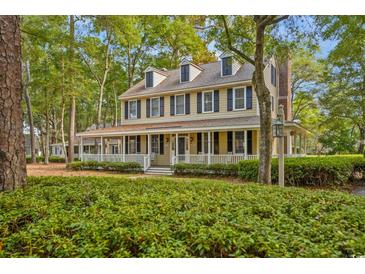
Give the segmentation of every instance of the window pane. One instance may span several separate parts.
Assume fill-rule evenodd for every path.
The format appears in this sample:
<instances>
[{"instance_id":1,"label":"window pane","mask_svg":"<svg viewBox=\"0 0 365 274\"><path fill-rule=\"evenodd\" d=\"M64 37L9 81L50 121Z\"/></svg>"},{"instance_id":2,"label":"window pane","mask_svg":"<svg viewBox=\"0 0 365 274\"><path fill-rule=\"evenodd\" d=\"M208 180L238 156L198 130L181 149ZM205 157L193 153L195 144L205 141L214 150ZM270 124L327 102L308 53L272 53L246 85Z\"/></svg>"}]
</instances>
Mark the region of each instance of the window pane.
<instances>
[{"instance_id":1,"label":"window pane","mask_svg":"<svg viewBox=\"0 0 365 274\"><path fill-rule=\"evenodd\" d=\"M204 111L207 112L212 111L213 109L212 102L213 104L213 93L211 92L207 93L204 93Z\"/></svg>"},{"instance_id":2,"label":"window pane","mask_svg":"<svg viewBox=\"0 0 365 274\"><path fill-rule=\"evenodd\" d=\"M137 136L130 136L129 141L129 154L136 154L137 152Z\"/></svg>"},{"instance_id":3,"label":"window pane","mask_svg":"<svg viewBox=\"0 0 365 274\"><path fill-rule=\"evenodd\" d=\"M130 118L136 118L137 116L137 102L135 101L130 101L129 104L129 114Z\"/></svg>"},{"instance_id":4,"label":"window pane","mask_svg":"<svg viewBox=\"0 0 365 274\"><path fill-rule=\"evenodd\" d=\"M245 105L244 90L245 89L241 88L239 89L235 89L235 109L243 109Z\"/></svg>"},{"instance_id":5,"label":"window pane","mask_svg":"<svg viewBox=\"0 0 365 274\"><path fill-rule=\"evenodd\" d=\"M226 75L231 75L232 73L232 57L227 57L225 58L222 59L223 64L222 62L223 68L223 73L221 74Z\"/></svg>"},{"instance_id":6,"label":"window pane","mask_svg":"<svg viewBox=\"0 0 365 274\"><path fill-rule=\"evenodd\" d=\"M204 148L203 153L208 153L208 133L204 133Z\"/></svg>"},{"instance_id":7,"label":"window pane","mask_svg":"<svg viewBox=\"0 0 365 274\"><path fill-rule=\"evenodd\" d=\"M146 87L153 87L153 72L151 71L147 72L146 73Z\"/></svg>"},{"instance_id":8,"label":"window pane","mask_svg":"<svg viewBox=\"0 0 365 274\"><path fill-rule=\"evenodd\" d=\"M184 114L184 95L178 95L180 96L176 96L176 114Z\"/></svg>"},{"instance_id":9,"label":"window pane","mask_svg":"<svg viewBox=\"0 0 365 274\"><path fill-rule=\"evenodd\" d=\"M152 139L151 140L152 144L151 145L151 149L152 153L154 153L158 154L159 152L159 135L152 135Z\"/></svg>"},{"instance_id":10,"label":"window pane","mask_svg":"<svg viewBox=\"0 0 365 274\"><path fill-rule=\"evenodd\" d=\"M160 98L154 98L151 100L152 108L152 116L157 116L161 115L159 113L159 102Z\"/></svg>"},{"instance_id":11,"label":"window pane","mask_svg":"<svg viewBox=\"0 0 365 274\"><path fill-rule=\"evenodd\" d=\"M235 152L238 153L244 153L244 132L235 132Z\"/></svg>"}]
</instances>

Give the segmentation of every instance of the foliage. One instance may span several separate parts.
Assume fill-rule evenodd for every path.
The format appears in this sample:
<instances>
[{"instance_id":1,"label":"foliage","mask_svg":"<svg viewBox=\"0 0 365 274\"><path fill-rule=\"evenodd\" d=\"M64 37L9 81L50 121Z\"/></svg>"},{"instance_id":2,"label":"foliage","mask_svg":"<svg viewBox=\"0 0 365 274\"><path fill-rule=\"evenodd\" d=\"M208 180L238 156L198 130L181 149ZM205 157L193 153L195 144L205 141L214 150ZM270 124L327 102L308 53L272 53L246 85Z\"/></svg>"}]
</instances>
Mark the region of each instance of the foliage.
<instances>
[{"instance_id":1,"label":"foliage","mask_svg":"<svg viewBox=\"0 0 365 274\"><path fill-rule=\"evenodd\" d=\"M65 161L64 157L54 156L50 156L49 158L49 162L56 163L64 163ZM37 156L36 158L36 162L39 163L43 163L44 161L44 157L42 156ZM26 160L27 163L31 163L32 161L31 157L27 157Z\"/></svg>"},{"instance_id":2,"label":"foliage","mask_svg":"<svg viewBox=\"0 0 365 274\"><path fill-rule=\"evenodd\" d=\"M102 170L109 171L128 172L140 172L142 171L142 167L139 163L133 162L107 162L87 161L78 161L67 164L67 168L75 170Z\"/></svg>"},{"instance_id":3,"label":"foliage","mask_svg":"<svg viewBox=\"0 0 365 274\"><path fill-rule=\"evenodd\" d=\"M253 184L243 185L195 180L178 182L172 179L150 178L130 179L91 177L30 177L28 181L31 185L24 189L11 192L0 193L0 257L356 257L365 255L365 198L338 192L320 191L312 191L296 188L283 188Z\"/></svg>"},{"instance_id":4,"label":"foliage","mask_svg":"<svg viewBox=\"0 0 365 274\"><path fill-rule=\"evenodd\" d=\"M315 157L293 158L285 158L285 182L287 185L298 186L328 186L345 184L355 179L355 172L361 173L360 178L365 179L365 159L359 155L353 156L337 156ZM258 174L258 160L248 160L239 162L239 171L238 173L241 179L248 181L256 181ZM272 180L274 183L278 183L278 163L277 159L273 159L272 164Z\"/></svg>"},{"instance_id":5,"label":"foliage","mask_svg":"<svg viewBox=\"0 0 365 274\"><path fill-rule=\"evenodd\" d=\"M173 166L173 169L176 175L192 175L196 176L200 175L221 176L237 176L238 174L238 165L236 164L212 164L208 165L204 164L194 164L182 163L178 163Z\"/></svg>"}]
</instances>

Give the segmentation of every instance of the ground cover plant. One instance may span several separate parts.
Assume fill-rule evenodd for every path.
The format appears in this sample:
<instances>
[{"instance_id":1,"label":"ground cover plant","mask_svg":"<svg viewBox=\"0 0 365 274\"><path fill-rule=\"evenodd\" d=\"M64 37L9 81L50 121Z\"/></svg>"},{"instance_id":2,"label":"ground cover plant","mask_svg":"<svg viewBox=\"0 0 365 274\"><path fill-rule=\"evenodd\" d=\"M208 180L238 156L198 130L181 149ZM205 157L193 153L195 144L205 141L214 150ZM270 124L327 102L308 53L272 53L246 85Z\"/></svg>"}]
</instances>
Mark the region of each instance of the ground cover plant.
<instances>
[{"instance_id":1,"label":"ground cover plant","mask_svg":"<svg viewBox=\"0 0 365 274\"><path fill-rule=\"evenodd\" d=\"M143 170L141 164L134 162L108 162L86 161L76 161L71 163L67 164L67 168L73 170L103 170L107 171L128 172L142 172Z\"/></svg>"},{"instance_id":2,"label":"ground cover plant","mask_svg":"<svg viewBox=\"0 0 365 274\"><path fill-rule=\"evenodd\" d=\"M212 182L200 179L175 179L151 178L127 179L100 177L29 177L29 187L11 192L0 193L0 257L7 257L356 257L365 255L365 198L339 192L319 191L253 184L232 184L219 181Z\"/></svg>"}]
</instances>

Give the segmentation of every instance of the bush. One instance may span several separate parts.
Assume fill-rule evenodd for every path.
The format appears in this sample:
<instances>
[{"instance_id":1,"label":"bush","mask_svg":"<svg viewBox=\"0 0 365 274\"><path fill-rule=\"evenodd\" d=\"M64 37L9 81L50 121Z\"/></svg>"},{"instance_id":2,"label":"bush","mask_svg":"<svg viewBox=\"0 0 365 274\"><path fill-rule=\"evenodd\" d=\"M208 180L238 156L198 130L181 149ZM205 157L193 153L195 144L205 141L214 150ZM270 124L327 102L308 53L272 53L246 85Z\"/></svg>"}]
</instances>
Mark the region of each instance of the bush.
<instances>
[{"instance_id":1,"label":"bush","mask_svg":"<svg viewBox=\"0 0 365 274\"><path fill-rule=\"evenodd\" d=\"M359 178L359 173L361 178L364 178L365 170L365 159L360 156L332 156L328 157L315 157L293 158L285 158L285 181L287 185L299 186L310 185L316 186L333 185L341 185ZM238 173L240 178L247 181L257 181L259 161L257 160L249 160L239 162L239 169ZM278 163L277 159L273 159L272 164L272 181L277 184L278 181Z\"/></svg>"},{"instance_id":2,"label":"bush","mask_svg":"<svg viewBox=\"0 0 365 274\"><path fill-rule=\"evenodd\" d=\"M238 174L238 165L236 164L209 164L211 165L203 164L196 164L182 163L178 163L173 166L173 171L174 169L175 174L180 175L197 175L195 176L204 175L227 176L237 176Z\"/></svg>"},{"instance_id":3,"label":"bush","mask_svg":"<svg viewBox=\"0 0 365 274\"><path fill-rule=\"evenodd\" d=\"M82 161L78 161L67 164L67 168L74 170L103 170L108 171L129 172L139 172L143 171L143 170L142 166L138 163L134 162L106 162L88 161L80 162Z\"/></svg>"},{"instance_id":4,"label":"bush","mask_svg":"<svg viewBox=\"0 0 365 274\"><path fill-rule=\"evenodd\" d=\"M49 162L54 163L65 163L65 161L64 157L54 156L49 156ZM39 163L43 163L44 161L44 157L42 156L37 156L36 158L36 162ZM26 162L28 163L32 163L32 160L30 156L27 156L26 158Z\"/></svg>"},{"instance_id":5,"label":"bush","mask_svg":"<svg viewBox=\"0 0 365 274\"><path fill-rule=\"evenodd\" d=\"M334 191L310 191L298 188L283 188L254 184L232 184L223 182L192 179L181 179L141 178L135 179L96 177L30 177L26 188L0 194L0 257L356 257L365 255L365 198Z\"/></svg>"}]
</instances>

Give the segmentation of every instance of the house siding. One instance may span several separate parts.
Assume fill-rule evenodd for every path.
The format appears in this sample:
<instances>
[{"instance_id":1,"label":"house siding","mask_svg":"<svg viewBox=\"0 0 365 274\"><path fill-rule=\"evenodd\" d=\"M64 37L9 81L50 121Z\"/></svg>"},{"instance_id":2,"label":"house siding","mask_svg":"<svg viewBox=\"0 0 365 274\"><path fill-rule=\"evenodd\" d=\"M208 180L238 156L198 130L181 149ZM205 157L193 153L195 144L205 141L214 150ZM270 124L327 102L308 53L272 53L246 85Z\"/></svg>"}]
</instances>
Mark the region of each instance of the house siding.
<instances>
[{"instance_id":1,"label":"house siding","mask_svg":"<svg viewBox=\"0 0 365 274\"><path fill-rule=\"evenodd\" d=\"M170 104L170 94L162 96L164 97L165 112L163 117L146 117L146 104L147 98L141 99L141 119L125 119L122 115L122 124L132 124L155 123L165 122L182 121L187 119L192 120L212 119L223 118L229 118L246 116L256 116L258 112L257 107L257 99L256 94L253 89L252 109L232 111L227 111L227 88L241 87L244 85L237 85L226 88L219 89L219 112L203 113L197 113L197 92L210 91L213 89L207 89L196 91L190 92L190 114L180 115L171 115L169 110ZM124 104L122 101L121 108L122 113L124 113Z\"/></svg>"}]
</instances>

